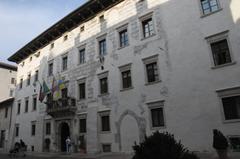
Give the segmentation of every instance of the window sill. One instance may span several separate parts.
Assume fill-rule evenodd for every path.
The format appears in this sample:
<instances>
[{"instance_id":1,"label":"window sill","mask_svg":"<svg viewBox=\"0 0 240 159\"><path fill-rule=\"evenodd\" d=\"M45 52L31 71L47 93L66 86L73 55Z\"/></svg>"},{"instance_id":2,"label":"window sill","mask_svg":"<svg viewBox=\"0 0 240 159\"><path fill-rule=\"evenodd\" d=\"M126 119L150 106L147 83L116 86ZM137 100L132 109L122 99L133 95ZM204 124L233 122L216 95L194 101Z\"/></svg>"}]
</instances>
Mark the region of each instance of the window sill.
<instances>
[{"instance_id":1,"label":"window sill","mask_svg":"<svg viewBox=\"0 0 240 159\"><path fill-rule=\"evenodd\" d=\"M223 123L226 124L235 123L240 122L240 119L232 119L230 120L224 120Z\"/></svg>"},{"instance_id":2,"label":"window sill","mask_svg":"<svg viewBox=\"0 0 240 159\"><path fill-rule=\"evenodd\" d=\"M120 47L119 45L118 51L119 50L126 48L130 46L128 43L127 45L123 46Z\"/></svg>"},{"instance_id":3,"label":"window sill","mask_svg":"<svg viewBox=\"0 0 240 159\"><path fill-rule=\"evenodd\" d=\"M83 62L85 63L78 63L78 66L82 66L88 63L85 61Z\"/></svg>"},{"instance_id":4,"label":"window sill","mask_svg":"<svg viewBox=\"0 0 240 159\"><path fill-rule=\"evenodd\" d=\"M110 93L106 93L102 94L99 94L98 97L108 96L109 94Z\"/></svg>"},{"instance_id":5,"label":"window sill","mask_svg":"<svg viewBox=\"0 0 240 159\"><path fill-rule=\"evenodd\" d=\"M100 131L100 134L110 134L112 132L110 131Z\"/></svg>"},{"instance_id":6,"label":"window sill","mask_svg":"<svg viewBox=\"0 0 240 159\"><path fill-rule=\"evenodd\" d=\"M123 88L119 91L122 92L127 91L133 89L135 87L130 87L128 88Z\"/></svg>"},{"instance_id":7,"label":"window sill","mask_svg":"<svg viewBox=\"0 0 240 159\"><path fill-rule=\"evenodd\" d=\"M220 65L210 67L213 69L216 69L224 67L229 66L236 64L236 62L234 60L233 62Z\"/></svg>"},{"instance_id":8,"label":"window sill","mask_svg":"<svg viewBox=\"0 0 240 159\"><path fill-rule=\"evenodd\" d=\"M152 37L156 36L155 32L153 35L146 37L142 37L141 41L152 38Z\"/></svg>"},{"instance_id":9,"label":"window sill","mask_svg":"<svg viewBox=\"0 0 240 159\"><path fill-rule=\"evenodd\" d=\"M224 9L221 8L217 10L207 14L203 14L202 12L201 18L204 18L211 15L221 11L222 10Z\"/></svg>"},{"instance_id":10,"label":"window sill","mask_svg":"<svg viewBox=\"0 0 240 159\"><path fill-rule=\"evenodd\" d=\"M166 129L166 126L161 126L157 127L151 127L151 130L155 130Z\"/></svg>"},{"instance_id":11,"label":"window sill","mask_svg":"<svg viewBox=\"0 0 240 159\"><path fill-rule=\"evenodd\" d=\"M151 85L153 85L161 82L161 80L157 80L159 81L149 82L145 84L146 86Z\"/></svg>"}]
</instances>

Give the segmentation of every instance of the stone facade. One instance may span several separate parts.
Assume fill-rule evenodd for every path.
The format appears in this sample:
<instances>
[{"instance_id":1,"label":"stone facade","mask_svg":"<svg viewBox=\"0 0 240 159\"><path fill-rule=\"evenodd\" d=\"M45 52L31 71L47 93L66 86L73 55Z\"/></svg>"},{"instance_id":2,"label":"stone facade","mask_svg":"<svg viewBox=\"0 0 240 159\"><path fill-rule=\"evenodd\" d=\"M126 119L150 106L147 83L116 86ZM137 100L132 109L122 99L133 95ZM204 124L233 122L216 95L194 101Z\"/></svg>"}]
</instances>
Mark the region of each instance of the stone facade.
<instances>
[{"instance_id":1,"label":"stone facade","mask_svg":"<svg viewBox=\"0 0 240 159\"><path fill-rule=\"evenodd\" d=\"M182 1L160 0L125 0L120 3L107 9L96 15L76 28L70 30L54 41L54 47L50 48L51 43L28 57L18 65L17 81L23 80L23 89L17 89L13 114L11 133L13 143L21 138L25 141L29 149L36 151L60 151L64 149L62 135L69 135L72 140L74 151L81 151L79 139L84 138L86 153L97 153L105 151L120 152L132 152L131 147L135 142L141 142L145 135L149 135L156 130L172 132L185 145L194 151L212 151L212 129L216 128L222 130L225 135L236 136L240 134L239 118L235 120L225 120L221 98L221 92L229 92L228 87L235 91L235 96L240 94L239 69L240 57L238 53L240 49L240 12L239 8L240 4L238 0L225 1L219 0L218 10L207 15L202 14L200 0L186 0ZM33 85L34 72L39 69L39 79L41 84L43 78L51 89L53 78L63 78L68 89L68 96L76 99L76 105L77 109L73 115L64 115L54 118L48 115L46 104L37 101L37 109L32 111L33 96L39 93L40 86L37 82ZM226 65L215 66L209 44L209 37L216 36L220 33L227 34L232 61ZM132 87L123 90L121 70L127 66L131 71ZM123 48L119 46L119 33L123 28L127 30L129 45ZM151 36L147 37L143 33L143 23L152 18L152 31ZM108 78L108 91L104 94L100 94L100 80L106 77ZM149 82L146 65L153 64L155 78L154 82ZM79 99L79 92L78 83L85 81L86 91L85 99ZM103 59L99 54L99 42L106 38L106 54ZM86 133L79 132L80 118L86 118ZM79 64L79 50L85 48L85 63ZM102 120L106 120L108 116L110 120L110 129L104 131ZM155 126L152 116L155 110L161 114ZM53 76L48 76L48 65L53 61ZM62 70L63 57L67 56L67 70ZM26 86L27 76L30 72L32 76L31 84ZM46 134L46 123L50 123L51 130L50 134ZM36 125L36 135L31 134L33 121ZM29 99L29 111L25 112L25 100ZM19 126L19 136L16 137L16 126ZM20 104L20 114L16 115ZM64 128L68 129L68 132L64 132ZM103 14L104 21L100 18ZM84 31L80 28L84 25Z\"/></svg>"}]
</instances>

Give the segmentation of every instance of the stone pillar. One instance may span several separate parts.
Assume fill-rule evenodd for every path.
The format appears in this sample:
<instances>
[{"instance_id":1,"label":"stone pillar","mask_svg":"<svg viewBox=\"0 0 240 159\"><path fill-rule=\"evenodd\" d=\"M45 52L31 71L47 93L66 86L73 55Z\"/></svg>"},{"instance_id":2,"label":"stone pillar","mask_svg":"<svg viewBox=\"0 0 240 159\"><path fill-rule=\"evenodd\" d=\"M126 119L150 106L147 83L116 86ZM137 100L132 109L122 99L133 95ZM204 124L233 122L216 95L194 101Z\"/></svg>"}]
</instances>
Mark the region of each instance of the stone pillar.
<instances>
[{"instance_id":1,"label":"stone pillar","mask_svg":"<svg viewBox=\"0 0 240 159\"><path fill-rule=\"evenodd\" d=\"M33 145L35 146L34 150L35 149L34 151L41 152L43 151L43 147L44 133L44 126L43 128L44 124L44 116L38 116L36 122L36 132L35 143L38 143ZM29 146L28 149L31 149Z\"/></svg>"},{"instance_id":2,"label":"stone pillar","mask_svg":"<svg viewBox=\"0 0 240 159\"><path fill-rule=\"evenodd\" d=\"M98 141L98 126L97 122L98 118L97 110L98 106L97 102L93 102L88 104L87 123L87 132L89 132L85 135L87 135L87 153L92 154L98 153L99 152Z\"/></svg>"}]
</instances>

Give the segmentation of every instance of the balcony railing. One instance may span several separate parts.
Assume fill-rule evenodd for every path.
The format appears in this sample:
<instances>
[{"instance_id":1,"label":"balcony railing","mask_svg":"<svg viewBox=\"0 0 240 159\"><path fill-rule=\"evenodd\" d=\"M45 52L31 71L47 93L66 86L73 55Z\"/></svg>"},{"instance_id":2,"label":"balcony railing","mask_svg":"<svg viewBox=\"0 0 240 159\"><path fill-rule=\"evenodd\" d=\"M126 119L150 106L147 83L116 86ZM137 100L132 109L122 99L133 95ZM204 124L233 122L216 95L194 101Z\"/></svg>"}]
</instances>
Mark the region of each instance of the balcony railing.
<instances>
[{"instance_id":1,"label":"balcony railing","mask_svg":"<svg viewBox=\"0 0 240 159\"><path fill-rule=\"evenodd\" d=\"M76 101L75 99L70 97L65 97L67 98L62 98L58 100L54 101L56 100L48 99L45 103L47 106L46 112L51 116L55 118L58 117L73 116L75 113L77 108L76 107Z\"/></svg>"}]
</instances>

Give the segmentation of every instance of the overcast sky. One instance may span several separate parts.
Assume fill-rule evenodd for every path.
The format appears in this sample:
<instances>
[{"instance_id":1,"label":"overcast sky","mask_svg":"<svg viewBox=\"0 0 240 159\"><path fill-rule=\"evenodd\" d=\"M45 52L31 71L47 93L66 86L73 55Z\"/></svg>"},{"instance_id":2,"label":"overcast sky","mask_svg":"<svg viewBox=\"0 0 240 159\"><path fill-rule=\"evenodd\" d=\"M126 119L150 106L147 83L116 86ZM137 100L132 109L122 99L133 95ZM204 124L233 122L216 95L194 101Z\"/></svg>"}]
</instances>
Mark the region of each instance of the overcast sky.
<instances>
[{"instance_id":1,"label":"overcast sky","mask_svg":"<svg viewBox=\"0 0 240 159\"><path fill-rule=\"evenodd\" d=\"M9 57L18 50L30 41L52 25L85 2L88 0L0 0L0 62L8 62L7 59Z\"/></svg>"}]
</instances>

